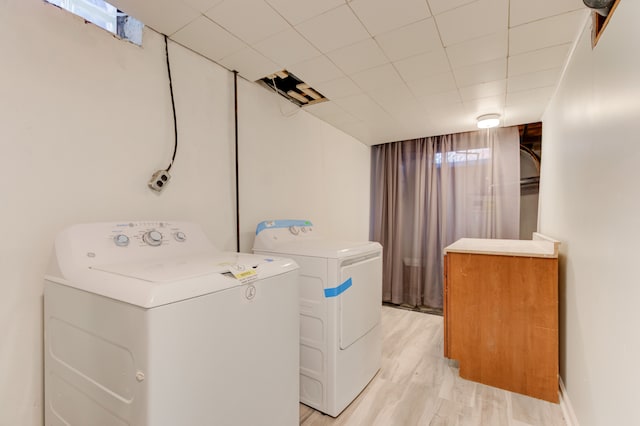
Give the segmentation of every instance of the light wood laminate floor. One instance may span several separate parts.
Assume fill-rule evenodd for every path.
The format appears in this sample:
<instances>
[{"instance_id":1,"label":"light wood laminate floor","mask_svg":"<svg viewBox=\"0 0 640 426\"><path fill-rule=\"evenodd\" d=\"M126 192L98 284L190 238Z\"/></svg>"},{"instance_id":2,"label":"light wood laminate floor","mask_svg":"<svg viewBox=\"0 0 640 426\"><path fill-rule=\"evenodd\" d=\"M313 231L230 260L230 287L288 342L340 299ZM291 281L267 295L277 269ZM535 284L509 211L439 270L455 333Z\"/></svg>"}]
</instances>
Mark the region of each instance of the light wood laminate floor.
<instances>
[{"instance_id":1,"label":"light wood laminate floor","mask_svg":"<svg viewBox=\"0 0 640 426\"><path fill-rule=\"evenodd\" d=\"M443 317L383 306L382 313L383 348L381 369L361 394L336 419L300 404L300 424L306 426L340 425L355 426L416 426L421 425L472 426L528 426L532 425L549 426L566 426L559 405L461 379L456 364L443 357Z\"/></svg>"}]
</instances>

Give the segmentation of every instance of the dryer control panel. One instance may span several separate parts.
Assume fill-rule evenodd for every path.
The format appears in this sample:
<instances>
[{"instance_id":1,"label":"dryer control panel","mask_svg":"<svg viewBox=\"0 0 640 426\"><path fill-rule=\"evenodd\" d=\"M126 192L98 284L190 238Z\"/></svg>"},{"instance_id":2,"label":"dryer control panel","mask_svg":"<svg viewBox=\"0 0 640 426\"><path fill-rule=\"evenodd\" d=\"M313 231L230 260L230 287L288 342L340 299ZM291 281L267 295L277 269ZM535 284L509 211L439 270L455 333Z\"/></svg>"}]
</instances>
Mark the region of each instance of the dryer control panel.
<instances>
[{"instance_id":1,"label":"dryer control panel","mask_svg":"<svg viewBox=\"0 0 640 426\"><path fill-rule=\"evenodd\" d=\"M268 246L273 242L281 243L289 241L295 241L305 239L316 239L320 238L311 221L307 220L270 220L259 223L256 230L256 241L260 241Z\"/></svg>"}]
</instances>

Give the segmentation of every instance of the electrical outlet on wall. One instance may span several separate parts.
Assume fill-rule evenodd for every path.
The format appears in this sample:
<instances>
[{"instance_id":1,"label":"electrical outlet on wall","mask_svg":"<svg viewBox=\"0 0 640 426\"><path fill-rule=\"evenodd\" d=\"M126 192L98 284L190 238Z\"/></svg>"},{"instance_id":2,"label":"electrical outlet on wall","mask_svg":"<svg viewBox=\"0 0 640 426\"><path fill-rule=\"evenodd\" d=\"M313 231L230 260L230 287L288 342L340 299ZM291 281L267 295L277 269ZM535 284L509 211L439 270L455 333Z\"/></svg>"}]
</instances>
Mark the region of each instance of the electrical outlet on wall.
<instances>
[{"instance_id":1,"label":"electrical outlet on wall","mask_svg":"<svg viewBox=\"0 0 640 426\"><path fill-rule=\"evenodd\" d=\"M153 190L158 192L162 191L167 184L168 184L171 177L167 170L157 170L152 176L148 184L149 188Z\"/></svg>"}]
</instances>

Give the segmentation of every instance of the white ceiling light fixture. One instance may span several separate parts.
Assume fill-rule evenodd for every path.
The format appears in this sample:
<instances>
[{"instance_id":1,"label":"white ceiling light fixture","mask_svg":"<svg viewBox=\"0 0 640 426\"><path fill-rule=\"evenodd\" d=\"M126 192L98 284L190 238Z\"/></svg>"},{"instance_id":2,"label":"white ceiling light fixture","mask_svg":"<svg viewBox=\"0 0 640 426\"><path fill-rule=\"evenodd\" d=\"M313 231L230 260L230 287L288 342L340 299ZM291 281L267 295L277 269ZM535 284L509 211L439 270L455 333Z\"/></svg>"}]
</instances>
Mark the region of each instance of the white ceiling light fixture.
<instances>
[{"instance_id":1,"label":"white ceiling light fixture","mask_svg":"<svg viewBox=\"0 0 640 426\"><path fill-rule=\"evenodd\" d=\"M483 129L493 128L499 126L500 122L500 114L485 114L477 118L477 127Z\"/></svg>"}]
</instances>

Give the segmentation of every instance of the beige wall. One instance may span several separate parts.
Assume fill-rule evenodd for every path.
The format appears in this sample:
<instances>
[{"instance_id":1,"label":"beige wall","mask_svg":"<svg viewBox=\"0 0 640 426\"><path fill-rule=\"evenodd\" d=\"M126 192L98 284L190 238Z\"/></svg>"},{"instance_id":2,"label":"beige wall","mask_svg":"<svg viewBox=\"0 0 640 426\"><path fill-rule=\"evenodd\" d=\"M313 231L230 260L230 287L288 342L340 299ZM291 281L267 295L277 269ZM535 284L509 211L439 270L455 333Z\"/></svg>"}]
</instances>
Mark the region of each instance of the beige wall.
<instances>
[{"instance_id":1,"label":"beige wall","mask_svg":"<svg viewBox=\"0 0 640 426\"><path fill-rule=\"evenodd\" d=\"M251 251L257 223L270 219L308 219L323 233L344 240L368 239L369 225L370 148L360 143L353 143L353 138L308 114L302 112L289 116L291 103L266 90L247 90L249 83L245 82L241 86L239 101L241 127L240 136L241 175L240 179L241 243L242 251ZM247 118L258 125L247 125Z\"/></svg>"},{"instance_id":2,"label":"beige wall","mask_svg":"<svg viewBox=\"0 0 640 426\"><path fill-rule=\"evenodd\" d=\"M0 0L0 115L2 119L0 181L0 218L3 224L0 259L0 426L42 425L42 281L56 232L67 225L79 222L148 219L181 219L200 223L211 240L222 249L235 250L235 214L233 108L233 75L215 64L173 43L170 47L180 142L170 184L160 196L145 186L153 171L167 166L174 145L163 38L151 30L145 30L143 48L129 44L41 0ZM294 216L314 219L331 237L368 238L369 148L302 111L290 118L282 117L271 93L242 80L240 86L240 112L243 250L250 248L256 221L272 217ZM272 185L264 179L271 176Z\"/></svg>"},{"instance_id":3,"label":"beige wall","mask_svg":"<svg viewBox=\"0 0 640 426\"><path fill-rule=\"evenodd\" d=\"M590 23L584 31L557 94L544 115L542 169L540 203L540 231L562 241L561 284L561 375L581 426L640 424L639 400L640 371L637 367L640 356L638 329L640 322L640 276L638 272L640 231L640 198L638 188L640 177L640 144L638 138L638 125L640 121L640 56L637 49L640 36L640 2L622 0L596 49L592 50L590 42Z\"/></svg>"}]
</instances>

